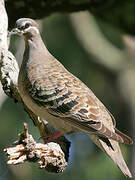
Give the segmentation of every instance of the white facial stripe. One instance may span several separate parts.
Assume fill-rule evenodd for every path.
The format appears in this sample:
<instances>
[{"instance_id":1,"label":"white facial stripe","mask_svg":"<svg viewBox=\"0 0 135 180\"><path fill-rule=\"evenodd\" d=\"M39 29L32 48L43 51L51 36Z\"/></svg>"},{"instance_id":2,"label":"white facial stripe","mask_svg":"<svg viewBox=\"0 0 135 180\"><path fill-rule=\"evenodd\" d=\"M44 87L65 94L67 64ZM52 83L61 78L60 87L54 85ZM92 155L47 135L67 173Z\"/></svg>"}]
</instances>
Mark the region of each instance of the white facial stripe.
<instances>
[{"instance_id":1,"label":"white facial stripe","mask_svg":"<svg viewBox=\"0 0 135 180\"><path fill-rule=\"evenodd\" d=\"M25 30L26 32L29 31L30 29L34 30L37 34L39 34L39 30L35 27L34 26L30 26Z\"/></svg>"},{"instance_id":2,"label":"white facial stripe","mask_svg":"<svg viewBox=\"0 0 135 180\"><path fill-rule=\"evenodd\" d=\"M30 24L30 21L25 21L23 24L24 27L27 23Z\"/></svg>"}]
</instances>

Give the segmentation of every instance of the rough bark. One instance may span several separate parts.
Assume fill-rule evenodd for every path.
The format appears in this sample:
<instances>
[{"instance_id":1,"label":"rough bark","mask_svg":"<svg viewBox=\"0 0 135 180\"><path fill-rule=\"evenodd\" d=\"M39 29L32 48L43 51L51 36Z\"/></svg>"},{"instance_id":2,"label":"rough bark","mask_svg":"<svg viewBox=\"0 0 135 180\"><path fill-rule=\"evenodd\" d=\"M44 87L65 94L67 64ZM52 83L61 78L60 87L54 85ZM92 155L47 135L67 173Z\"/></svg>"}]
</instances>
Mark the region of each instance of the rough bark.
<instances>
[{"instance_id":1,"label":"rough bark","mask_svg":"<svg viewBox=\"0 0 135 180\"><path fill-rule=\"evenodd\" d=\"M53 142L47 144L37 143L34 139L31 134L28 133L28 128L26 123L24 123L24 132L23 132L19 135L19 139L16 143L15 141L15 146L4 149L4 150L8 157L8 162L6 163L15 165L18 164L26 162L24 161L34 162L38 162L40 168L45 168L50 172L54 172L56 173L63 172L63 171L67 165L67 163L65 159L65 156L59 145Z\"/></svg>"},{"instance_id":2,"label":"rough bark","mask_svg":"<svg viewBox=\"0 0 135 180\"><path fill-rule=\"evenodd\" d=\"M48 134L54 133L55 131L45 120L41 120L40 117L38 117L23 103L18 90L18 81L19 67L17 62L15 58L12 53L8 51L8 47L9 41L8 43L7 37L8 19L4 4L4 0L0 0L0 18L1 16L0 25L0 80L2 84L4 92L16 102L22 103L24 106L25 111L29 114L30 118L31 118L38 129L40 133L40 136L43 137L47 135ZM54 146L46 145L46 149L51 147L54 152L57 148L58 152L58 153L61 157L61 153L63 150L64 155L64 157L63 155L60 161L59 156L56 157L57 162L62 162L59 165L64 162L68 161L70 142L63 136L58 139L58 141L59 145L55 143L56 147ZM54 160L51 155L52 154L48 154L49 161L52 165L50 167L46 166L44 167L49 171L57 172L56 171L57 168L58 170L58 164L54 162L53 164ZM19 146L20 150L19 150L17 145L17 151L22 151L22 146ZM29 138L26 135L27 134L29 133L25 133L25 139L25 140ZM36 143L33 139L34 144L36 145L32 148L37 148ZM23 152L27 149L24 147ZM60 145L62 150L60 152ZM25 127L25 132L26 132L27 127L26 129ZM28 159L30 158L26 159L24 160L30 160ZM64 167L63 165L63 169L66 165L66 163ZM50 149L47 150L50 152ZM47 155L45 154L44 154L45 157ZM41 151L43 150L41 147ZM14 165L14 161L12 161L13 163ZM43 155L43 151L42 154Z\"/></svg>"}]
</instances>

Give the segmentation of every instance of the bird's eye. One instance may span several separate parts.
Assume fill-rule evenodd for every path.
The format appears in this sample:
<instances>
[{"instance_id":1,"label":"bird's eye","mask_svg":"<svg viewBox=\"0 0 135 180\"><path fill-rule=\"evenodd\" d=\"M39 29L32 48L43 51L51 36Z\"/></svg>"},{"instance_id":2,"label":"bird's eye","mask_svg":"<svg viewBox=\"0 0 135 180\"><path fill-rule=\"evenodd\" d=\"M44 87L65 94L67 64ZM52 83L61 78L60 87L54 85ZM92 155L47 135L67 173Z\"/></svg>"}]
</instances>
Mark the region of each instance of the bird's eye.
<instances>
[{"instance_id":1,"label":"bird's eye","mask_svg":"<svg viewBox=\"0 0 135 180\"><path fill-rule=\"evenodd\" d=\"M31 25L28 23L25 24L25 29L29 27Z\"/></svg>"}]
</instances>

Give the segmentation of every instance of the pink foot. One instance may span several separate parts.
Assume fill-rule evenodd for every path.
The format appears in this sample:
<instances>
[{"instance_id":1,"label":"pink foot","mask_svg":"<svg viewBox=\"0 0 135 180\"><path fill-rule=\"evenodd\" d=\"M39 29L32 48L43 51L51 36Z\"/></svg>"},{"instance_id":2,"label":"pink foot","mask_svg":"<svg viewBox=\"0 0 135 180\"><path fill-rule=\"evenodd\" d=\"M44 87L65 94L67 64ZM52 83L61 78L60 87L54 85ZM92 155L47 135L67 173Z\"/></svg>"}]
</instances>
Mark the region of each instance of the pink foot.
<instances>
[{"instance_id":1,"label":"pink foot","mask_svg":"<svg viewBox=\"0 0 135 180\"><path fill-rule=\"evenodd\" d=\"M56 132L42 137L40 137L44 139L45 143L48 143L52 141L57 141L57 138L61 137L63 134L63 132L58 131Z\"/></svg>"}]
</instances>

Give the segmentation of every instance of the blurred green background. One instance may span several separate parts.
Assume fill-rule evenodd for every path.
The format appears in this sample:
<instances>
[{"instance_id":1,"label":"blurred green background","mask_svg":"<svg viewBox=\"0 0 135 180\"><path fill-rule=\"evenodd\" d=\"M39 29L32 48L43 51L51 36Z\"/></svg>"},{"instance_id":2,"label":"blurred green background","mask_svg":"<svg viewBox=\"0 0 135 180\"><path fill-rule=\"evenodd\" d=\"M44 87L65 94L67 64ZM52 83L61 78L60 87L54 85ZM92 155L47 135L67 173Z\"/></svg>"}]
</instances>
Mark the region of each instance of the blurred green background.
<instances>
[{"instance_id":1,"label":"blurred green background","mask_svg":"<svg viewBox=\"0 0 135 180\"><path fill-rule=\"evenodd\" d=\"M135 93L134 88L134 40L132 37L124 36L120 30L105 23L87 13L83 17L83 13L75 13L77 14L68 15L54 14L46 18L40 22L41 26L42 36L50 52L71 72L82 80L96 95L105 105L115 117L117 122L117 127L122 131L134 138L134 129L133 125L134 113L134 98ZM84 134L75 134L66 137L73 143L70 150L70 157L67 169L62 174L52 174L38 168L37 164L27 163L15 166L6 165L6 161L7 159L3 151L3 149L11 145L17 138L18 133L22 131L23 127L23 122L27 122L31 133L38 141L39 134L37 129L24 111L22 106L14 103L12 99L6 98L1 107L0 112L0 119L1 123L0 130L0 144L1 148L0 165L0 180L44 180L42 179L51 180L71 180L75 179L80 180L121 180L126 178L109 158L95 146L89 138ZM134 165L133 150L134 145L130 146L121 145L122 151L125 158L133 174L135 169ZM18 37L13 39L12 38L11 49L15 52L14 42L19 42Z\"/></svg>"}]
</instances>

